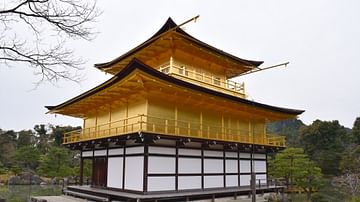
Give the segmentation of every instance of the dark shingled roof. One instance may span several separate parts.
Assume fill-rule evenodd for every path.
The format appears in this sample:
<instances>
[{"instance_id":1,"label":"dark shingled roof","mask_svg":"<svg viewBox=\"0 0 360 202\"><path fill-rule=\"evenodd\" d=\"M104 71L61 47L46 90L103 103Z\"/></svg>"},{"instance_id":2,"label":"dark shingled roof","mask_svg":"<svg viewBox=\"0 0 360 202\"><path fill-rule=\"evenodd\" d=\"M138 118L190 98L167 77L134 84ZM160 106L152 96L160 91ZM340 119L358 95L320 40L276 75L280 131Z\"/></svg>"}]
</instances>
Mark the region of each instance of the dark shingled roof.
<instances>
[{"instance_id":1,"label":"dark shingled roof","mask_svg":"<svg viewBox=\"0 0 360 202\"><path fill-rule=\"evenodd\" d=\"M157 39L158 37L167 32L170 30L173 30L178 33L184 36L189 40L193 41L192 42L209 50L223 56L245 65L256 66L262 65L263 61L255 61L242 59L230 54L223 51L205 43L199 40L187 33L179 27L177 27L178 25L169 17L165 24L161 27L159 31L157 32L150 38L138 46L134 48L126 53L111 61L110 62L95 64L95 67L101 70L110 66L122 60L138 51L147 46Z\"/></svg>"},{"instance_id":2,"label":"dark shingled roof","mask_svg":"<svg viewBox=\"0 0 360 202\"><path fill-rule=\"evenodd\" d=\"M173 77L165 74L159 71L154 69L143 63L139 59L134 58L128 65L113 77L107 81L100 85L82 94L59 105L55 106L45 106L49 110L56 110L76 102L82 99L92 95L108 87L113 85L128 75L135 70L138 69L144 72L161 80L181 86L190 89L202 92L209 94L229 100L240 103L250 106L269 110L271 111L283 113L291 115L298 115L304 112L304 110L300 110L284 108L268 105L252 101L242 98L226 94L196 85Z\"/></svg>"}]
</instances>

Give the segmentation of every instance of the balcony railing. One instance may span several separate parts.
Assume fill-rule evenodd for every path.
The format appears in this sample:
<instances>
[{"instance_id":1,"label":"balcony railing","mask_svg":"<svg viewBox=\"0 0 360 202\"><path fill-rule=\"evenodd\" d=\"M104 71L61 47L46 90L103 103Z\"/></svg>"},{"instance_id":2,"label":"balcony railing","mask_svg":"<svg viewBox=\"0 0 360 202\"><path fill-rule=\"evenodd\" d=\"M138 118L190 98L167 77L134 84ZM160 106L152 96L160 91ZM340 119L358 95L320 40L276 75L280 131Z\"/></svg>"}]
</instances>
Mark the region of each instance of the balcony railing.
<instances>
[{"instance_id":1,"label":"balcony railing","mask_svg":"<svg viewBox=\"0 0 360 202\"><path fill-rule=\"evenodd\" d=\"M160 66L160 71L164 73L197 85L212 89L218 91L235 96L246 98L245 92L245 88L244 83L239 83L229 80L225 80L218 76L207 73L201 72L197 72L196 70L190 69L188 65L173 60L169 62L164 64Z\"/></svg>"},{"instance_id":2,"label":"balcony railing","mask_svg":"<svg viewBox=\"0 0 360 202\"><path fill-rule=\"evenodd\" d=\"M239 143L256 144L274 146L285 147L285 137L274 135L267 135L262 132L257 133L239 129L226 127L202 124L198 122L191 122L168 119L144 115L140 115L94 127L74 131L64 134L64 144L72 143L103 138L122 135L137 132L143 132L176 136L181 137L186 137L203 139L221 141L229 141Z\"/></svg>"}]
</instances>

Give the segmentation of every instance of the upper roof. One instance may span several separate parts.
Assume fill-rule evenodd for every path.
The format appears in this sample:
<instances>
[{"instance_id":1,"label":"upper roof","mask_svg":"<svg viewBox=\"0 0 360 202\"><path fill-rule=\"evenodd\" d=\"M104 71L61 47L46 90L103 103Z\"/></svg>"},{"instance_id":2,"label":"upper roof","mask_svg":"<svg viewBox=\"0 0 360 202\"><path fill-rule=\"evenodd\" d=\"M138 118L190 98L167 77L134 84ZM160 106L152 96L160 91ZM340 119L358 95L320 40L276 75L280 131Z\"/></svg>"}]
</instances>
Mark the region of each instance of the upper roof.
<instances>
[{"instance_id":1,"label":"upper roof","mask_svg":"<svg viewBox=\"0 0 360 202\"><path fill-rule=\"evenodd\" d=\"M240 74L251 70L257 67L263 63L263 61L256 61L243 59L223 51L212 46L199 40L187 33L182 29L169 17L165 23L154 35L144 42L126 53L111 61L110 62L95 64L95 67L101 70L111 74L115 74L119 71L113 71L112 66L124 60L128 60L123 64L128 64L129 61L134 58L138 56L135 55L152 44L159 39L164 36L170 33L174 33L178 36L203 49L218 55L225 58L233 63L241 66L241 69L236 70L229 73L228 78L234 77Z\"/></svg>"},{"instance_id":2,"label":"upper roof","mask_svg":"<svg viewBox=\"0 0 360 202\"><path fill-rule=\"evenodd\" d=\"M119 72L113 77L107 81L96 87L76 97L56 106L46 106L50 113L58 113L62 114L60 110L95 94L107 89L112 86L121 81L135 71L142 72L151 76L163 82L167 82L186 89L190 89L199 92L205 93L220 98L242 104L254 109L257 108L274 113L278 113L291 116L295 116L300 114L304 112L304 110L300 110L284 108L268 105L229 95L193 84L173 77L165 74L154 69L148 66L135 58L123 69Z\"/></svg>"}]
</instances>

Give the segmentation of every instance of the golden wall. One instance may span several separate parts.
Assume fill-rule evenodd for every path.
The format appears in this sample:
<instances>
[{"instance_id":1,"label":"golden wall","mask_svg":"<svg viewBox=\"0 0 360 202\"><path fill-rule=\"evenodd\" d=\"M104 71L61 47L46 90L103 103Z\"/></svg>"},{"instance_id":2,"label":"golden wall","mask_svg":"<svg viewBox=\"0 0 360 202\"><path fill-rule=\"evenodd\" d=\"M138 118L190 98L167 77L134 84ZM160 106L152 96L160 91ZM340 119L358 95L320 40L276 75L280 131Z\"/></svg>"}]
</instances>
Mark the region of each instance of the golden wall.
<instances>
[{"instance_id":1,"label":"golden wall","mask_svg":"<svg viewBox=\"0 0 360 202\"><path fill-rule=\"evenodd\" d=\"M251 119L242 114L237 114L231 110L227 112L217 111L213 109L200 106L195 107L190 104L186 104L181 99L176 103L172 103L165 101L160 98L147 98L134 103L119 105L112 105L97 111L97 113L84 119L84 127L86 133L96 133L101 136L106 135L113 135L142 130L150 132L174 135L181 135L214 139L222 139L242 141L250 142L254 133L257 138L265 139L266 132L265 129L266 124L264 119Z\"/></svg>"},{"instance_id":2,"label":"golden wall","mask_svg":"<svg viewBox=\"0 0 360 202\"><path fill-rule=\"evenodd\" d=\"M87 133L99 133L99 135L110 135L114 133L122 133L131 130L138 130L139 128L138 120L137 116L140 114L146 114L147 101L145 100L134 103L122 105L112 105L108 107L104 108L98 109L96 113L88 115L88 117L84 119L84 131Z\"/></svg>"},{"instance_id":3,"label":"golden wall","mask_svg":"<svg viewBox=\"0 0 360 202\"><path fill-rule=\"evenodd\" d=\"M230 137L225 136L225 139L233 139L237 135L236 139L243 135L247 138L253 134L259 137L265 138L266 131L265 130L265 121L260 119L251 121L242 115L231 114L227 113L222 113L209 109L205 109L201 107L192 107L191 105L187 105L176 103L168 103L164 104L162 101L154 99L148 99L148 109L147 113L148 117L148 129L153 130L155 125L156 132L163 132L167 129L172 131L166 131L169 133L173 133L173 130L178 130L175 134L186 134L192 136L199 136L208 137L214 139L224 139L219 136L226 135Z\"/></svg>"}]
</instances>

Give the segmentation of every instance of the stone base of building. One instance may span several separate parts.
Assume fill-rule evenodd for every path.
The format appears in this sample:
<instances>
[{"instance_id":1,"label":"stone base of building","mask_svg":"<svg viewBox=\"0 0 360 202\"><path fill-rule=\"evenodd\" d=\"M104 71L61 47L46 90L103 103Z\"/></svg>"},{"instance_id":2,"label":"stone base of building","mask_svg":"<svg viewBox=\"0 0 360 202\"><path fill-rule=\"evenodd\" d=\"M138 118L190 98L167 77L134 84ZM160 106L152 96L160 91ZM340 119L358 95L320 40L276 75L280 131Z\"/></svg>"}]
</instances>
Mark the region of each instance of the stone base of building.
<instances>
[{"instance_id":1,"label":"stone base of building","mask_svg":"<svg viewBox=\"0 0 360 202\"><path fill-rule=\"evenodd\" d=\"M121 191L102 188L96 188L89 186L69 186L65 191L64 189L64 194L72 195L76 197L83 198L90 197L86 199L94 200L98 197L98 201L125 201L130 202L134 201L138 202L173 201L196 201L200 202L211 201L215 201L219 202L224 201L236 201L240 199L249 198L251 197L251 190L249 186L239 187L235 188L215 189L202 190L182 191L175 192L141 193L133 193ZM256 193L261 196L267 193L274 192L282 192L283 187L279 186L268 186L264 187L256 187Z\"/></svg>"}]
</instances>

